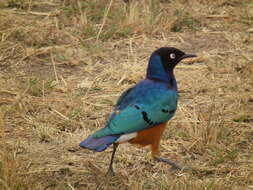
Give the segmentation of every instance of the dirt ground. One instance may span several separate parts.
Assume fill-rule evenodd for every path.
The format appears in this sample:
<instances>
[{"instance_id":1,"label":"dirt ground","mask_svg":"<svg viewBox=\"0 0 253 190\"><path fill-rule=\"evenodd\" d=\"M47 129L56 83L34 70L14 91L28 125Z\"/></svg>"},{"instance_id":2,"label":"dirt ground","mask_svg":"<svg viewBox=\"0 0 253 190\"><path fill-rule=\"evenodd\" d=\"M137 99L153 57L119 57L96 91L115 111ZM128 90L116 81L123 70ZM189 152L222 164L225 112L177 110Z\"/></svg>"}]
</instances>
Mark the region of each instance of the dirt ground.
<instances>
[{"instance_id":1,"label":"dirt ground","mask_svg":"<svg viewBox=\"0 0 253 190\"><path fill-rule=\"evenodd\" d=\"M64 0L2 0L0 4L0 183L0 190L38 190L129 189L133 190L148 189L198 190L253 189L253 27L253 0L217 0L213 1L201 0L143 0L126 2L119 0L96 0L92 1ZM175 171L163 163L158 163L152 160L149 148L141 148L126 144L121 145L116 155L115 166L116 176L110 177L105 175L110 159L112 147L101 153L96 153L79 148L79 142L85 138L92 132L103 126L119 95L125 90L144 78L148 59L151 53L157 48L164 46L174 46L187 52L198 54L197 58L180 63L175 72L178 83L180 97L178 109L174 118L169 122L161 143L161 152L162 156L192 167L191 171Z\"/></svg>"}]
</instances>

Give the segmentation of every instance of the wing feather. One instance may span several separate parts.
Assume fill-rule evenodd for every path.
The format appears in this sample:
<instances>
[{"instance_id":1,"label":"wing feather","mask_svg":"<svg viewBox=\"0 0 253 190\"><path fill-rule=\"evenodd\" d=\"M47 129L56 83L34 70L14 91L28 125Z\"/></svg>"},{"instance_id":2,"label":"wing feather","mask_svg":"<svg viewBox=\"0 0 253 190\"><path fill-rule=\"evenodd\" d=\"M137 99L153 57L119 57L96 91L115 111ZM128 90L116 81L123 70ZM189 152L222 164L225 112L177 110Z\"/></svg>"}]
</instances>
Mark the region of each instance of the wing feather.
<instances>
[{"instance_id":1,"label":"wing feather","mask_svg":"<svg viewBox=\"0 0 253 190\"><path fill-rule=\"evenodd\" d=\"M155 101L145 99L145 97L142 97L143 101L135 102L130 102L126 107L124 104L124 109L120 110L114 110L109 119L106 126L102 129L94 133L92 136L96 138L108 135L122 134L136 132L156 125L168 121L174 115L177 105L177 93L174 91L167 91L163 93L159 91L153 91L151 96ZM132 90L127 93L128 95L134 95L134 91ZM121 99L121 103L125 101ZM149 102L148 104L145 102Z\"/></svg>"}]
</instances>

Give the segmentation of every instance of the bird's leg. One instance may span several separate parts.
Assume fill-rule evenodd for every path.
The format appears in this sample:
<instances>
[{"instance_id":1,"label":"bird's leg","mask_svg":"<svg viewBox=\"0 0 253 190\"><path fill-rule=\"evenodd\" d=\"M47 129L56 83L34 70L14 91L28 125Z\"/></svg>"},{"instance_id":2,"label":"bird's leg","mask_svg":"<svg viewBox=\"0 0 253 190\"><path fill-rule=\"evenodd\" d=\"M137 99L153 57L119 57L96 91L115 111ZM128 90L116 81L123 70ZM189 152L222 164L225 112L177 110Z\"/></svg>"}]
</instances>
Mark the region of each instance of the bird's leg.
<instances>
[{"instance_id":1,"label":"bird's leg","mask_svg":"<svg viewBox=\"0 0 253 190\"><path fill-rule=\"evenodd\" d=\"M151 144L152 155L154 159L155 160L159 162L163 162L168 164L173 167L172 168L172 169L181 170L185 169L185 167L183 167L178 164L174 161L167 159L159 157L160 153L159 148L159 143L160 143L158 140L157 142L153 142L152 146Z\"/></svg>"},{"instance_id":2,"label":"bird's leg","mask_svg":"<svg viewBox=\"0 0 253 190\"><path fill-rule=\"evenodd\" d=\"M108 170L106 175L111 176L115 175L114 174L113 167L113 162L116 151L119 144L118 143L114 143L113 146L113 150L110 163Z\"/></svg>"},{"instance_id":3,"label":"bird's leg","mask_svg":"<svg viewBox=\"0 0 253 190\"><path fill-rule=\"evenodd\" d=\"M172 169L181 170L185 169L185 167L183 167L178 164L174 161L167 159L156 156L154 156L154 160L161 162L164 162L170 165L171 167L172 165Z\"/></svg>"}]
</instances>

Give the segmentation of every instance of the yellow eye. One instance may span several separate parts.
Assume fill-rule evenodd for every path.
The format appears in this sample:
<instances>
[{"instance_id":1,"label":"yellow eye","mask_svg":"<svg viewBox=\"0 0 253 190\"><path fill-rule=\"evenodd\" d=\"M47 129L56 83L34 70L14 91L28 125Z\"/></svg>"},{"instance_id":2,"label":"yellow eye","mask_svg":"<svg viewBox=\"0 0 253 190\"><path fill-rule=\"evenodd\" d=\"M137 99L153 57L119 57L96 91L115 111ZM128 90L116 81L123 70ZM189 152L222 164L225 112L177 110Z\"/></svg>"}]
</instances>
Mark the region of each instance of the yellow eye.
<instances>
[{"instance_id":1,"label":"yellow eye","mask_svg":"<svg viewBox=\"0 0 253 190\"><path fill-rule=\"evenodd\" d=\"M171 53L170 56L171 59L175 59L176 57L177 56L173 53Z\"/></svg>"}]
</instances>

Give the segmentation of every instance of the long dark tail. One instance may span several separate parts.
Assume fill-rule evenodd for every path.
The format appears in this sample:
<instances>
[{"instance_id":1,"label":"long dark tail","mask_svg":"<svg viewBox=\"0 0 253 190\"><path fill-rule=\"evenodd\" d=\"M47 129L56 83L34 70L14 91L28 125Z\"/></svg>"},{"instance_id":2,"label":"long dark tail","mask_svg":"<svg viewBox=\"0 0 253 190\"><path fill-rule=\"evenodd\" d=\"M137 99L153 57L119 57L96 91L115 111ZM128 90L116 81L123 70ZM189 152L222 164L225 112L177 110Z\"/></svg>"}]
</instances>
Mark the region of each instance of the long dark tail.
<instances>
[{"instance_id":1,"label":"long dark tail","mask_svg":"<svg viewBox=\"0 0 253 190\"><path fill-rule=\"evenodd\" d=\"M95 150L97 152L101 152L103 151L112 144L118 139L120 135L114 135L112 136L106 136L98 138L95 138L91 136L88 137L80 143L80 147L85 148L92 150Z\"/></svg>"}]
</instances>

